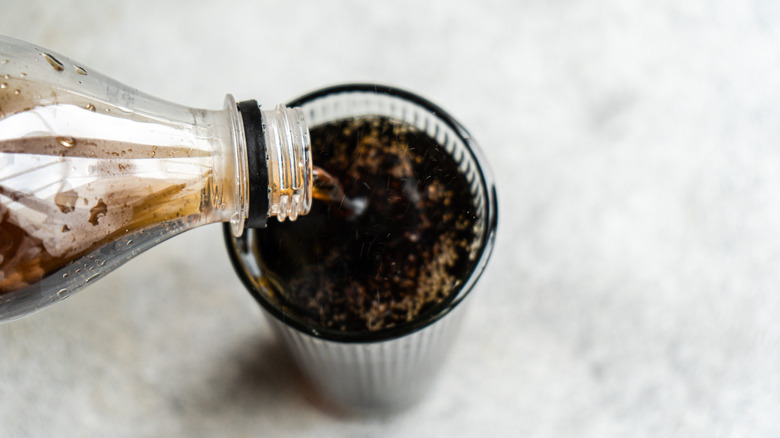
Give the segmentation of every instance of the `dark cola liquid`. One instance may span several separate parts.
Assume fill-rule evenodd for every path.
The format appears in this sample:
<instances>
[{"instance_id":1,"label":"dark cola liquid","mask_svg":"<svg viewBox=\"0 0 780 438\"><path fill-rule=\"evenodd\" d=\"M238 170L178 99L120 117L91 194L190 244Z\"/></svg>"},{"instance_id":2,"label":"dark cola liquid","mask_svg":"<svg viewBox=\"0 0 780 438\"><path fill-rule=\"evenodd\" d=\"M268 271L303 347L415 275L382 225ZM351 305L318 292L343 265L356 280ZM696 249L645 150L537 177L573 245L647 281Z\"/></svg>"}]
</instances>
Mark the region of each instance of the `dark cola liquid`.
<instances>
[{"instance_id":1,"label":"dark cola liquid","mask_svg":"<svg viewBox=\"0 0 780 438\"><path fill-rule=\"evenodd\" d=\"M328 124L311 130L313 161L322 171L315 174L315 201L309 214L292 223L271 223L258 233L258 249L265 276L279 305L318 326L343 331L369 331L389 328L412 320L446 302L469 273L472 262L469 256L474 238L474 208L468 184L454 160L434 139L404 123L385 118L369 117Z\"/></svg>"}]
</instances>

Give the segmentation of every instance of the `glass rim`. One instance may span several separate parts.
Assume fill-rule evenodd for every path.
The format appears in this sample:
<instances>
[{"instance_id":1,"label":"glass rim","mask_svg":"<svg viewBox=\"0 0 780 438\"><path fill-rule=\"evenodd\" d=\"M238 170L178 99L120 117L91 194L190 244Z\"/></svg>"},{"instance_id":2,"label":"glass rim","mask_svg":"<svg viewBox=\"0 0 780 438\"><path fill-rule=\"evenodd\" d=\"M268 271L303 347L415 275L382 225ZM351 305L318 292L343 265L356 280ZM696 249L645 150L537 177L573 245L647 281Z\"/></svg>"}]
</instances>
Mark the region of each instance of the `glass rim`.
<instances>
[{"instance_id":1,"label":"glass rim","mask_svg":"<svg viewBox=\"0 0 780 438\"><path fill-rule=\"evenodd\" d=\"M368 93L383 94L412 102L429 112L452 129L460 139L476 164L478 174L482 182L481 189L485 198L485 236L477 252L476 262L472 266L467 278L451 292L451 299L425 312L413 320L389 328L373 331L347 332L313 325L291 312L286 312L267 298L238 255L237 238L233 235L229 224L225 224L224 233L229 256L235 270L244 285L255 299L269 314L289 327L323 340L345 343L372 343L386 341L402 337L416 332L436 322L445 316L461 303L474 287L484 271L494 246L498 215L495 181L480 148L463 126L441 108L424 98L410 92L389 86L374 84L347 84L323 88L304 95L290 102L288 107L299 107L323 97L344 93ZM247 229L240 238L245 238Z\"/></svg>"}]
</instances>

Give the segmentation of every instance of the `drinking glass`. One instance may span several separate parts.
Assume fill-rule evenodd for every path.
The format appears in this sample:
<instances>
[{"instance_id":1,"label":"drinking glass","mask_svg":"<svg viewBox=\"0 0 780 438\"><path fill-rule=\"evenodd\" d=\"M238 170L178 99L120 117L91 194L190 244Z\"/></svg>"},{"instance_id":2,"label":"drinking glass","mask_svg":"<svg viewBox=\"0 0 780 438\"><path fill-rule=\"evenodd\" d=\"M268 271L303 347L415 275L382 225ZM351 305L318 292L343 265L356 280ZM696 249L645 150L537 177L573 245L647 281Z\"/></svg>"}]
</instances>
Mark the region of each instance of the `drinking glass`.
<instances>
[{"instance_id":1,"label":"drinking glass","mask_svg":"<svg viewBox=\"0 0 780 438\"><path fill-rule=\"evenodd\" d=\"M225 236L230 257L241 280L261 306L276 334L299 367L323 396L345 410L355 412L387 412L401 409L411 405L423 395L437 376L453 343L462 319L466 300L486 267L494 243L497 224L497 202L494 181L480 149L465 129L442 109L427 100L409 92L394 88L370 84L358 84L332 87L313 92L290 103L289 107L301 107L310 130L329 123L365 116L380 116L402 121L426 133L454 158L459 170L469 183L474 209L474 243L471 250L468 270L453 289L444 303L403 324L375 331L346 332L314 325L278 303L263 278L264 273L256 242L255 229L246 229L243 235L236 239L226 226Z\"/></svg>"}]
</instances>

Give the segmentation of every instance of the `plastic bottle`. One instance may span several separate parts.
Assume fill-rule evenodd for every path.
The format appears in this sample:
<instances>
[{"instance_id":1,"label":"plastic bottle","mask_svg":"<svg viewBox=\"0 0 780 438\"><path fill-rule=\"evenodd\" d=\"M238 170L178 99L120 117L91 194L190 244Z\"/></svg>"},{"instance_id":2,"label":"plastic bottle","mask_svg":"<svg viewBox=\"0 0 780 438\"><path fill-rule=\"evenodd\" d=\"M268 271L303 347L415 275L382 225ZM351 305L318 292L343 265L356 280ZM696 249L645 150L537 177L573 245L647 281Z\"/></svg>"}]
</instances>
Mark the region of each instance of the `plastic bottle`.
<instances>
[{"instance_id":1,"label":"plastic bottle","mask_svg":"<svg viewBox=\"0 0 780 438\"><path fill-rule=\"evenodd\" d=\"M0 321L17 318L62 299L103 276L145 250L181 232L213 222L229 222L236 237L247 227L263 227L269 217L294 220L310 210L312 194L312 169L308 129L301 110L279 106L273 110L261 110L255 101L237 102L228 94L224 109L213 111L179 106L136 91L56 53L20 41L0 36Z\"/></svg>"}]
</instances>

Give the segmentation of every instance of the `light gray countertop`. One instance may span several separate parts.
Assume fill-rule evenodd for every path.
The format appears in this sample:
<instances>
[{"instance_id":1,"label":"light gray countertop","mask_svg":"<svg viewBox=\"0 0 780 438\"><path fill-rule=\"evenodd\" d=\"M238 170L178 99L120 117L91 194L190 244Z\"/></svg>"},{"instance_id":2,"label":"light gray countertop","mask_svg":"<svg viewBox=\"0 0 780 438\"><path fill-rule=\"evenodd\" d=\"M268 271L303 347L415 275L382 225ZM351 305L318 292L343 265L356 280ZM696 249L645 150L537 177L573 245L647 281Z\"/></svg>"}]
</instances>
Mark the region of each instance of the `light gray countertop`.
<instances>
[{"instance_id":1,"label":"light gray countertop","mask_svg":"<svg viewBox=\"0 0 780 438\"><path fill-rule=\"evenodd\" d=\"M207 436L464 436L540 437L773 436L780 435L780 140L780 7L776 1L700 1L352 2L93 2L57 3L42 1L0 1L0 32L57 51L147 93L190 106L220 108L225 92L272 106L319 87L346 82L378 82L410 89L441 105L462 122L480 142L498 180L500 215L497 245L488 269L471 299L464 328L438 384L425 400L403 413L387 418L347 418L322 409L274 340L258 308L231 270L218 225L183 234L148 252L64 302L29 317L0 326L0 436Z\"/></svg>"}]
</instances>

